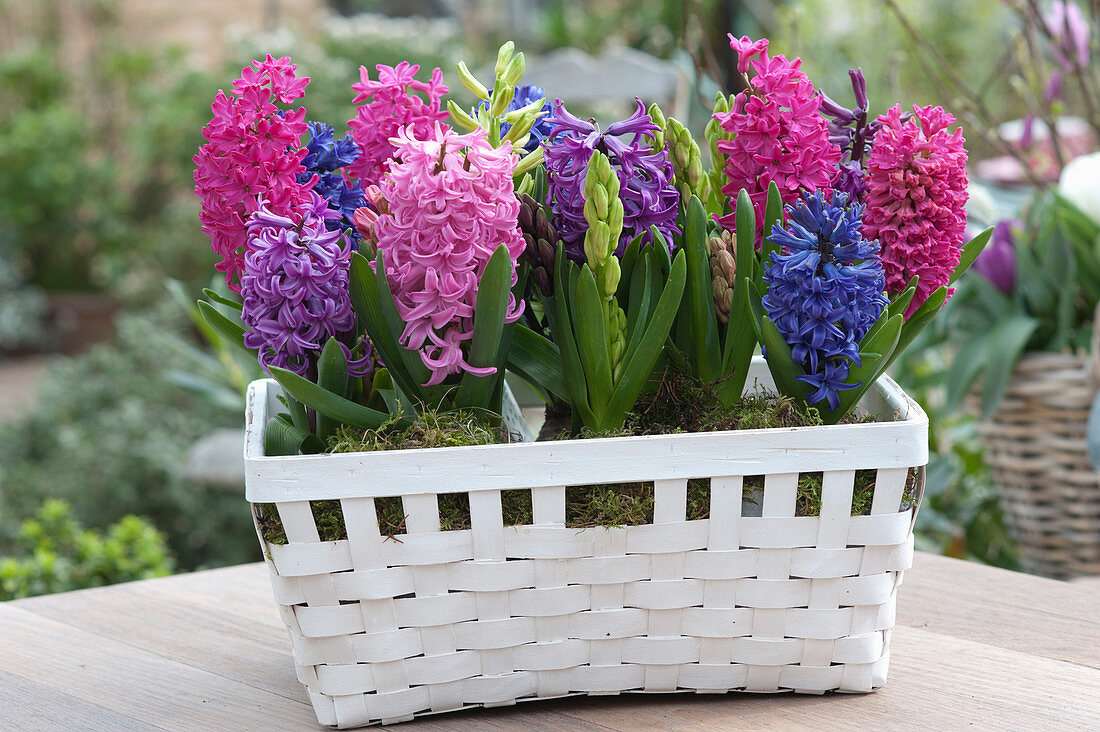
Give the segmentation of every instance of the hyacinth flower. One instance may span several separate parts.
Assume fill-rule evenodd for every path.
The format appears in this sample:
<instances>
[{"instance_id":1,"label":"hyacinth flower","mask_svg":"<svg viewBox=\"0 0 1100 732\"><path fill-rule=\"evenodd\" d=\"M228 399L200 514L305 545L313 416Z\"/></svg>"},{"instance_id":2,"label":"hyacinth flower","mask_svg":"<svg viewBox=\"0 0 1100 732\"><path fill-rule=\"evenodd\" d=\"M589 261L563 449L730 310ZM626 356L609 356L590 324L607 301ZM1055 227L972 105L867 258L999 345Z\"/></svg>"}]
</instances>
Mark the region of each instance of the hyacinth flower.
<instances>
[{"instance_id":1,"label":"hyacinth flower","mask_svg":"<svg viewBox=\"0 0 1100 732\"><path fill-rule=\"evenodd\" d=\"M747 90L736 95L728 112L714 115L721 127L733 139L719 139L715 145L725 157L724 172L727 180L722 189L732 205L740 190L745 189L754 205L758 230L763 225L769 185L775 182L784 204L794 203L802 192L831 187L841 155L840 147L830 139L829 126L820 112L823 100L801 68L801 59L788 60L784 55L769 56L767 38L754 41L746 37L737 39L730 35L731 47L738 55L738 71L744 75ZM730 212L718 220L726 229L735 226L735 215Z\"/></svg>"},{"instance_id":2,"label":"hyacinth flower","mask_svg":"<svg viewBox=\"0 0 1100 732\"><path fill-rule=\"evenodd\" d=\"M916 276L916 292L905 313L909 319L941 289L948 286L961 260L966 221L965 205L968 199L967 155L961 129L949 130L955 118L940 107L913 107L914 114L903 116L900 105L896 105L878 119L880 127L866 165L864 237L880 241L888 295L895 296L903 292ZM954 290L944 289L945 300Z\"/></svg>"},{"instance_id":3,"label":"hyacinth flower","mask_svg":"<svg viewBox=\"0 0 1100 732\"><path fill-rule=\"evenodd\" d=\"M307 171L298 175L299 183L306 184L316 175L313 190L327 200L331 209L340 216L325 219L328 230L341 230L347 232L354 249L362 237L357 230L354 218L355 211L364 205L364 191L358 182L350 183L339 171L356 161L361 152L349 133L339 140L335 139L334 129L331 125L315 122L308 122L310 138L306 145L307 154L301 162Z\"/></svg>"},{"instance_id":4,"label":"hyacinth flower","mask_svg":"<svg viewBox=\"0 0 1100 732\"><path fill-rule=\"evenodd\" d=\"M449 89L443 83L441 69L435 68L427 82L415 79L420 66L402 62L395 67L380 64L376 66L378 80L372 80L366 68L360 67L361 82L351 85L357 95L353 101L357 106L355 117L348 122L349 132L363 154L346 168L348 175L359 180L364 187L378 184L389 169L396 150L391 140L401 130L411 126L417 136L426 137L434 127L446 120L447 112L441 108L441 98Z\"/></svg>"},{"instance_id":5,"label":"hyacinth flower","mask_svg":"<svg viewBox=\"0 0 1100 732\"><path fill-rule=\"evenodd\" d=\"M863 176L863 164L873 142L874 136L881 124L878 120L868 121L869 100L866 91L866 83L861 69L850 69L849 73L857 106L849 110L822 93L821 113L830 118L829 127L830 141L840 146L842 156L833 185L835 189L849 194L852 201L859 202L864 189Z\"/></svg>"},{"instance_id":6,"label":"hyacinth flower","mask_svg":"<svg viewBox=\"0 0 1100 732\"><path fill-rule=\"evenodd\" d=\"M610 125L604 132L592 121L581 120L568 112L560 99L554 103L552 143L545 145L545 163L547 179L547 204L553 213L553 221L571 259L579 263L585 259L583 244L588 225L585 215L584 187L591 159L596 151L608 158L619 182L618 195L623 207L623 225L613 253L621 257L632 240L640 237L639 246L643 248L654 241L654 229L668 244L679 231L676 221L679 196L666 149L652 151L651 142L660 128L653 123L639 99L634 113L628 118Z\"/></svg>"},{"instance_id":7,"label":"hyacinth flower","mask_svg":"<svg viewBox=\"0 0 1100 732\"><path fill-rule=\"evenodd\" d=\"M633 243L621 261L614 253L624 225L625 209L619 194L620 184L610 157L595 149L585 165L582 209L586 225L581 246L583 263L572 261L561 241L556 245L553 295L541 297L550 325L553 343L524 325L517 329L515 343L509 356L509 367L552 395L571 404L575 428L584 427L596 433L620 430L657 363L674 322L686 280L686 262L682 251L673 260L666 246L651 246L641 250Z\"/></svg>"},{"instance_id":8,"label":"hyacinth flower","mask_svg":"<svg viewBox=\"0 0 1100 732\"><path fill-rule=\"evenodd\" d=\"M223 258L214 267L224 274L230 287L239 291L238 277L244 266L248 237L246 222L262 201L266 201L269 210L280 215L289 215L299 205L308 202L312 180L301 163L308 153L299 147L299 139L307 130L304 107L288 110L280 108L303 95L310 78L296 76L296 65L287 57L276 59L269 54L264 61L256 61L244 68L229 94L219 90L211 107L214 116L201 131L206 142L194 157L194 193L202 200L200 218L203 232L211 238L212 248Z\"/></svg>"},{"instance_id":9,"label":"hyacinth flower","mask_svg":"<svg viewBox=\"0 0 1100 732\"><path fill-rule=\"evenodd\" d=\"M828 201L823 191L804 195L796 206L786 206L787 222L774 224L770 238L781 250L772 254L763 278L769 286L761 304L789 348L790 359L805 372L795 378L813 388L805 398L810 405L825 403L830 411L839 409L841 392L862 386L862 382L849 383L850 365L862 366L859 343L878 319L888 302L883 293L885 281L878 242L864 240L861 233L863 206L849 203L849 194L837 191ZM894 320L895 342L901 321Z\"/></svg>"},{"instance_id":10,"label":"hyacinth flower","mask_svg":"<svg viewBox=\"0 0 1100 732\"><path fill-rule=\"evenodd\" d=\"M504 361L514 324L525 307L510 291L517 279L516 261L526 246L517 226L520 205L514 193L513 174L515 159L508 141L495 148L480 129L464 136L438 125L421 138L411 126L401 131L395 141L398 158L379 189L388 207L372 224L379 252L373 264L358 253L352 254L352 303L395 384L412 409L481 408L499 414Z\"/></svg>"},{"instance_id":11,"label":"hyacinth flower","mask_svg":"<svg viewBox=\"0 0 1100 732\"><path fill-rule=\"evenodd\" d=\"M450 99L447 108L453 122L460 127L469 131L480 129L485 131L489 143L495 147L506 141L517 151L522 150L526 153L514 167L514 176L521 181L517 193L529 193L533 182L526 173L536 168L543 159L542 147L538 144L549 132L546 114L548 107L542 90L531 85L517 86L525 71L524 53L515 53L513 42L508 41L499 48L494 71L494 83L491 91L479 82L469 70L465 63L460 61L457 66L460 83L479 100L471 115Z\"/></svg>"}]
</instances>

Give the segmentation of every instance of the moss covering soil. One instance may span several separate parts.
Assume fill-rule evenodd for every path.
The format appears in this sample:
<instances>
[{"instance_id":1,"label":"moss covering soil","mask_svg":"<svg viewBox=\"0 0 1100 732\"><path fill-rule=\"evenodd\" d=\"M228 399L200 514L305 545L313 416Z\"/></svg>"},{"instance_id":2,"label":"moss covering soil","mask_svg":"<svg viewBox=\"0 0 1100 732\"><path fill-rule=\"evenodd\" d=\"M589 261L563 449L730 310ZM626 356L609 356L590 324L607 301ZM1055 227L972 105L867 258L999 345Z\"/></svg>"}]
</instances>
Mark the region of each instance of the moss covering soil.
<instances>
[{"instance_id":1,"label":"moss covering soil","mask_svg":"<svg viewBox=\"0 0 1100 732\"><path fill-rule=\"evenodd\" d=\"M642 396L624 430L613 434L582 432L581 438L813 426L822 425L817 409L803 407L790 398L754 391L739 404L726 407L713 403L713 389L682 375L666 374L654 388ZM400 428L393 422L371 432L343 427L328 441L328 452L336 453L496 444L512 441L507 431L487 427L478 415L462 411L448 414L424 414L410 427ZM566 527L576 528L630 526L653 522L654 493L652 482L568 487L566 491ZM470 529L469 499L466 493L438 494L440 528L444 531ZM339 500L310 502L322 542L347 538ZM801 473L795 503L797 516L818 516L821 508L822 472ZM501 493L503 518L505 525L524 525L533 523L531 491L510 489ZM404 512L400 497L375 498L380 532L386 538L406 533ZM710 479L693 479L687 483L687 521L709 517ZM875 486L876 470L856 471L851 515L869 515ZM262 534L270 544L286 544L287 539L274 504L257 504L256 511ZM763 486L763 476L746 476L743 483L746 499ZM914 468L907 478L905 500L913 501L918 476ZM844 423L876 421L873 417L848 416ZM563 432L557 439L570 437Z\"/></svg>"}]
</instances>

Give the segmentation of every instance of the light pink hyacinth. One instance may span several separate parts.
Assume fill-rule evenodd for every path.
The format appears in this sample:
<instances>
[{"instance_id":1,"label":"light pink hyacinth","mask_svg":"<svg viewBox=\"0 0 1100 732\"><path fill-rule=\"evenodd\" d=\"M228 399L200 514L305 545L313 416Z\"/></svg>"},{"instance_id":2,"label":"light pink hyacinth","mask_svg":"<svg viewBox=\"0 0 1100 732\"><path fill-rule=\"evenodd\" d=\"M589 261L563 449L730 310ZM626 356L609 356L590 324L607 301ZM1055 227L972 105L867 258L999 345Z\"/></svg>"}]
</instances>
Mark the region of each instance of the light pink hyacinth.
<instances>
[{"instance_id":1,"label":"light pink hyacinth","mask_svg":"<svg viewBox=\"0 0 1100 732\"><path fill-rule=\"evenodd\" d=\"M739 56L738 70L745 75L751 68L756 73L749 81L750 89L737 95L729 112L714 115L724 130L734 135L733 139L718 141L718 149L728 157L724 172L729 180L721 191L729 197L732 208L741 189L746 189L754 205L758 230L762 228L769 184L774 180L785 204L796 202L802 190L813 192L820 188L830 188L841 156L840 147L829 141L828 122L819 112L823 99L802 70L800 59L788 60L782 55L768 56L768 39L753 41L747 37L736 39L731 35L731 47ZM727 228L734 228L735 216L732 212L718 221Z\"/></svg>"},{"instance_id":2,"label":"light pink hyacinth","mask_svg":"<svg viewBox=\"0 0 1100 732\"><path fill-rule=\"evenodd\" d=\"M351 135L363 153L347 169L349 175L360 180L364 188L379 183L394 159L394 147L391 140L401 128L412 125L417 137L426 138L435 124L441 124L448 116L447 110L441 107L441 98L449 89L443 83L441 69L435 68L428 82L419 81L414 78L420 66L402 62L395 67L377 64L378 80L371 80L366 67L360 67L361 82L352 84L352 89L358 93L353 102L358 105L355 116L348 124Z\"/></svg>"},{"instance_id":3,"label":"light pink hyacinth","mask_svg":"<svg viewBox=\"0 0 1100 732\"><path fill-rule=\"evenodd\" d=\"M390 209L378 217L373 226L385 264L385 273L399 312L406 325L399 341L408 349L419 350L422 361L432 372L426 387L441 383L447 376L465 371L478 375L493 374L494 367L476 368L467 362L461 346L472 337L473 319L479 282L488 261L498 247L504 244L513 262L512 284L516 281L515 262L526 246L517 225L520 204L514 193L512 177L515 161L509 142L493 149L482 129L462 136L437 124L422 138L412 126L403 128L393 140L396 160L379 188ZM510 296L506 322L514 322L522 314L523 304Z\"/></svg>"},{"instance_id":4,"label":"light pink hyacinth","mask_svg":"<svg viewBox=\"0 0 1100 732\"><path fill-rule=\"evenodd\" d=\"M966 223L965 205L968 199L967 154L961 129L948 130L956 119L939 106L913 107L914 114L905 119L899 104L878 118L882 124L867 162L863 237L869 240L878 239L881 245L887 292L892 295L901 292L914 275L919 276L916 294L906 312L907 319L938 288L947 284L960 259Z\"/></svg>"}]
</instances>

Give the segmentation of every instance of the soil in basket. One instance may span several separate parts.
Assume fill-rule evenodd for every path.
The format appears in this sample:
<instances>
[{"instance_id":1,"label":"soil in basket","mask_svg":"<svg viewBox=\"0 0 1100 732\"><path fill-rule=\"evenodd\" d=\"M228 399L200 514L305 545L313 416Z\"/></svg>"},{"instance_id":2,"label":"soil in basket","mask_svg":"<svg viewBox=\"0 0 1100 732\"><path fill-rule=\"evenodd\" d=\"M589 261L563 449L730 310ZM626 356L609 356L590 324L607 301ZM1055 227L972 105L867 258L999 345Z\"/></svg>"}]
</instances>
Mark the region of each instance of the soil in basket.
<instances>
[{"instance_id":1,"label":"soil in basket","mask_svg":"<svg viewBox=\"0 0 1100 732\"><path fill-rule=\"evenodd\" d=\"M756 392L731 408L713 404L712 388L682 375L666 373L655 389L641 398L625 430L614 434L581 434L582 438L822 425L820 416L814 408L804 408L788 397ZM343 427L328 443L330 453L497 444L511 441L507 432L488 428L474 414L459 412L441 415L425 414L412 426L402 430L391 424L373 432ZM627 526L652 523L654 502L653 483L570 486L566 492L566 526L577 528ZM467 493L439 494L438 503L441 531L470 529L470 511ZM311 505L322 542L347 539L339 501L315 501ZM531 492L526 490L502 491L502 516L507 525L523 525L533 523ZM821 506L822 473L803 473L799 476L796 512L799 516L819 515ZM375 499L381 535L391 537L405 533L405 514L399 497ZM687 521L709 518L710 479L693 479L688 482ZM874 490L875 470L856 472L852 515L869 515ZM257 504L257 513L264 538L271 544L285 544L287 540L274 504ZM745 476L744 494L763 488L763 476ZM916 471L910 471L905 494L910 499L916 487ZM873 417L847 417L844 422L876 421Z\"/></svg>"}]
</instances>

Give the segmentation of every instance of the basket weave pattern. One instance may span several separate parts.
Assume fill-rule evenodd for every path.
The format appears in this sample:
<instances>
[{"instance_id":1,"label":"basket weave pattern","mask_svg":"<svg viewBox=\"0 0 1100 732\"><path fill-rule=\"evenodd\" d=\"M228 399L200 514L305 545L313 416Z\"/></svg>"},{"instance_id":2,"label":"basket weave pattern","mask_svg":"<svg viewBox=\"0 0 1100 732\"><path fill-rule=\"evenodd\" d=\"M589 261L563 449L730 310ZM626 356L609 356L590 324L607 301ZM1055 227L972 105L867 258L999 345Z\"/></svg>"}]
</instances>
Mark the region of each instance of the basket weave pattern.
<instances>
[{"instance_id":1,"label":"basket weave pattern","mask_svg":"<svg viewBox=\"0 0 1100 732\"><path fill-rule=\"evenodd\" d=\"M1086 433L1088 414L1097 389L1092 358L1083 355L1052 353L1030 353L1020 359L997 413L977 427L986 451L985 460L998 487L1000 502L1011 534L1018 545L1021 564L1027 572L1058 578L1100 574L1100 473L1093 468L1088 458Z\"/></svg>"},{"instance_id":2,"label":"basket weave pattern","mask_svg":"<svg viewBox=\"0 0 1100 732\"><path fill-rule=\"evenodd\" d=\"M346 727L411 719L414 715L575 694L692 691L869 691L885 682L897 586L912 560L914 506L901 509L909 469L927 460L927 422L921 410L892 386L911 410L905 420L882 424L508 445L301 458L249 458L249 501L276 503L289 543L265 546L275 597L292 638L296 668L322 724ZM616 528L565 527L567 485L637 481L648 473L655 488L654 524ZM308 500L340 499L349 540L321 543ZM469 494L471 529L440 532L437 493L460 491ZM795 517L798 475L823 471L821 515ZM501 490L531 490L534 525L506 526L502 520ZM374 498L400 495L406 515L403 535L380 534ZM710 477L710 518L685 521L688 478ZM851 516L855 470L878 470L871 515ZM744 476L765 474L760 504L744 501ZM266 382L250 391L251 414Z\"/></svg>"}]
</instances>

